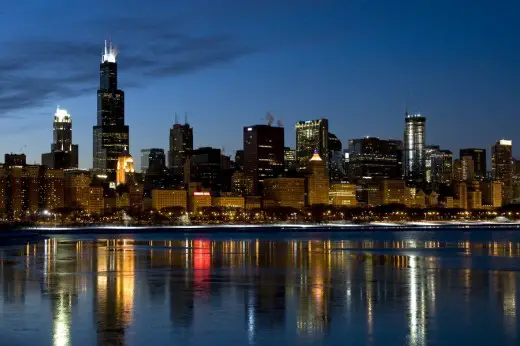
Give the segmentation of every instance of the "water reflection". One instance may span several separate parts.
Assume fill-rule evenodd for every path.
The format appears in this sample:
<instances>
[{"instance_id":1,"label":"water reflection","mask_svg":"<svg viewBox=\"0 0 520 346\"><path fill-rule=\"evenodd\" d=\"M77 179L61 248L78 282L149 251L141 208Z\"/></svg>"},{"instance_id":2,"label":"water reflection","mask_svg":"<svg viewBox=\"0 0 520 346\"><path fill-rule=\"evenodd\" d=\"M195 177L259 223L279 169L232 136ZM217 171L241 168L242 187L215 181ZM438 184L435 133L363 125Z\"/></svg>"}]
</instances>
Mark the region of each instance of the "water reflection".
<instances>
[{"instance_id":1,"label":"water reflection","mask_svg":"<svg viewBox=\"0 0 520 346\"><path fill-rule=\"evenodd\" d=\"M72 238L55 238L17 248L0 249L0 282L2 297L0 305L1 333L14 340L21 335L40 345L70 345L80 342L103 345L136 345L151 339L156 344L179 342L186 344L219 344L229 341L254 344L283 343L336 343L348 336L353 343L380 344L390 339L398 344L425 345L450 336L467 342L492 337L513 344L517 342L517 309L519 274L509 269L520 269L520 247L518 242L506 241L379 240L375 239L333 240L309 240L229 239L194 238L165 240L140 238L80 240ZM488 322L492 318L493 331L464 333L459 330ZM41 327L28 333L25 326L40 319ZM206 334L212 336L207 341L199 338Z\"/></svg>"}]
</instances>

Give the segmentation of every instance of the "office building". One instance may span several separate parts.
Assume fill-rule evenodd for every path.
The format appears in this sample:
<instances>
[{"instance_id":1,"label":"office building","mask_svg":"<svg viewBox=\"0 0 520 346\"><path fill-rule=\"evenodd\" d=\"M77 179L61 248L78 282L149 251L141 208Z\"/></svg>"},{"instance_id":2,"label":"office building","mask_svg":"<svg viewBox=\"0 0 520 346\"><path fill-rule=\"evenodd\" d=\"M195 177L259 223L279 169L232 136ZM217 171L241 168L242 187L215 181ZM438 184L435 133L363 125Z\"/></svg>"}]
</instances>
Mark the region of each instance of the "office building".
<instances>
[{"instance_id":1,"label":"office building","mask_svg":"<svg viewBox=\"0 0 520 346\"><path fill-rule=\"evenodd\" d=\"M176 122L170 130L169 140L168 165L175 177L181 177L185 178L185 167L189 162L193 149L193 128L187 123L182 125L177 123Z\"/></svg>"},{"instance_id":2,"label":"office building","mask_svg":"<svg viewBox=\"0 0 520 346\"><path fill-rule=\"evenodd\" d=\"M353 139L348 141L348 163L347 172L349 180L354 181L364 178L368 178L372 179L376 178L397 179L402 179L402 141L390 139L385 140L374 137L366 137L359 139Z\"/></svg>"},{"instance_id":3,"label":"office building","mask_svg":"<svg viewBox=\"0 0 520 346\"><path fill-rule=\"evenodd\" d=\"M349 183L331 183L329 193L329 200L331 205L338 207L354 207L357 205L356 192L356 185Z\"/></svg>"},{"instance_id":4,"label":"office building","mask_svg":"<svg viewBox=\"0 0 520 346\"><path fill-rule=\"evenodd\" d=\"M218 184L218 181L222 166L222 157L220 149L208 147L202 147L197 149L193 150L191 158L191 166L190 170L191 174L191 181L201 183L202 186L206 188L216 188Z\"/></svg>"},{"instance_id":5,"label":"office building","mask_svg":"<svg viewBox=\"0 0 520 346\"><path fill-rule=\"evenodd\" d=\"M313 155L315 150L317 150L319 155L325 163L326 171L328 176L328 146L329 142L328 121L327 119L317 119L319 120L302 121L296 122L296 154L298 169L307 172L307 164L309 160Z\"/></svg>"},{"instance_id":6,"label":"office building","mask_svg":"<svg viewBox=\"0 0 520 346\"><path fill-rule=\"evenodd\" d=\"M430 172L431 182L433 186L446 185L450 184L453 177L453 155L451 151L447 150L436 150L429 155L430 165Z\"/></svg>"},{"instance_id":7,"label":"office building","mask_svg":"<svg viewBox=\"0 0 520 346\"><path fill-rule=\"evenodd\" d=\"M117 80L118 66L116 60L117 51L113 48L111 42L108 48L105 40L104 54L102 56L100 67L100 86L97 92L97 123L93 130L93 168L95 172L102 174L106 174L108 182L115 182L117 166L119 157L125 150L129 150L129 128L125 123L124 98L124 92L118 88Z\"/></svg>"},{"instance_id":8,"label":"office building","mask_svg":"<svg viewBox=\"0 0 520 346\"><path fill-rule=\"evenodd\" d=\"M51 145L51 152L42 154L41 163L45 166L52 169L69 169L78 167L78 145L72 144L72 121L71 116L65 109L61 109L58 107L53 119L53 141Z\"/></svg>"},{"instance_id":9,"label":"office building","mask_svg":"<svg viewBox=\"0 0 520 346\"><path fill-rule=\"evenodd\" d=\"M275 207L290 207L298 209L303 209L305 202L305 178L268 178L264 180L264 208Z\"/></svg>"},{"instance_id":10,"label":"office building","mask_svg":"<svg viewBox=\"0 0 520 346\"><path fill-rule=\"evenodd\" d=\"M155 173L161 172L165 169L166 165L165 154L163 149L159 148L152 148L148 149L141 149L141 171L144 175L150 172Z\"/></svg>"},{"instance_id":11,"label":"office building","mask_svg":"<svg viewBox=\"0 0 520 346\"><path fill-rule=\"evenodd\" d=\"M284 168L285 172L294 171L296 171L297 167L296 152L296 150L292 149L289 147L285 147L284 150Z\"/></svg>"},{"instance_id":12,"label":"office building","mask_svg":"<svg viewBox=\"0 0 520 346\"><path fill-rule=\"evenodd\" d=\"M420 182L424 181L425 177L425 128L426 118L418 114L414 115L406 113L405 121L404 142L404 178L409 181Z\"/></svg>"},{"instance_id":13,"label":"office building","mask_svg":"<svg viewBox=\"0 0 520 346\"><path fill-rule=\"evenodd\" d=\"M503 139L496 142L496 143L492 148L492 174L493 180L502 182L502 198L503 196L502 204L507 204L511 202L513 195L513 168L512 145L512 141Z\"/></svg>"},{"instance_id":14,"label":"office building","mask_svg":"<svg viewBox=\"0 0 520 346\"><path fill-rule=\"evenodd\" d=\"M487 163L486 150L478 148L466 148L464 149L460 149L460 153L459 158L467 157L471 157L474 167L474 179L481 181L487 178Z\"/></svg>"},{"instance_id":15,"label":"office building","mask_svg":"<svg viewBox=\"0 0 520 346\"><path fill-rule=\"evenodd\" d=\"M307 198L306 205L311 206L321 204L329 204L329 178L325 172L325 163L319 155L318 150L317 149L314 154L307 164L308 173L306 181L306 194Z\"/></svg>"},{"instance_id":16,"label":"office building","mask_svg":"<svg viewBox=\"0 0 520 346\"><path fill-rule=\"evenodd\" d=\"M244 127L243 137L244 141L244 173L251 178L252 184L251 191L253 195L261 194L263 181L267 178L277 177L283 174L284 170L284 128L280 127L275 127L268 125L256 125L254 126Z\"/></svg>"}]
</instances>

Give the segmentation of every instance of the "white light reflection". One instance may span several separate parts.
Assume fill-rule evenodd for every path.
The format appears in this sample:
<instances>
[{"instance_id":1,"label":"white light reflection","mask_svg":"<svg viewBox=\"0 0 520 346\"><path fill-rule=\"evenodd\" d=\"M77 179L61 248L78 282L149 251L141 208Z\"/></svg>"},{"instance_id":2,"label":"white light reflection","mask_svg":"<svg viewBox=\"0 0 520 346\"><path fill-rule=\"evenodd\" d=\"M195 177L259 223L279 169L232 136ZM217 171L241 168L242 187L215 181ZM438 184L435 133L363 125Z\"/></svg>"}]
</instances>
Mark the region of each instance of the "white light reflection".
<instances>
[{"instance_id":1,"label":"white light reflection","mask_svg":"<svg viewBox=\"0 0 520 346\"><path fill-rule=\"evenodd\" d=\"M420 277L417 262L416 256L410 256L409 259L410 296L409 303L409 314L410 318L409 323L409 329L408 344L412 346L425 345L426 327L425 325L426 321L426 316L425 305L426 295L424 282L419 282Z\"/></svg>"},{"instance_id":2,"label":"white light reflection","mask_svg":"<svg viewBox=\"0 0 520 346\"><path fill-rule=\"evenodd\" d=\"M248 339L250 344L254 344L255 328L255 308L253 292L249 290L248 299L247 311L248 329Z\"/></svg>"},{"instance_id":3,"label":"white light reflection","mask_svg":"<svg viewBox=\"0 0 520 346\"><path fill-rule=\"evenodd\" d=\"M53 346L61 346L70 345L70 301L64 293L60 293L58 298L56 316L54 320L53 333Z\"/></svg>"}]
</instances>

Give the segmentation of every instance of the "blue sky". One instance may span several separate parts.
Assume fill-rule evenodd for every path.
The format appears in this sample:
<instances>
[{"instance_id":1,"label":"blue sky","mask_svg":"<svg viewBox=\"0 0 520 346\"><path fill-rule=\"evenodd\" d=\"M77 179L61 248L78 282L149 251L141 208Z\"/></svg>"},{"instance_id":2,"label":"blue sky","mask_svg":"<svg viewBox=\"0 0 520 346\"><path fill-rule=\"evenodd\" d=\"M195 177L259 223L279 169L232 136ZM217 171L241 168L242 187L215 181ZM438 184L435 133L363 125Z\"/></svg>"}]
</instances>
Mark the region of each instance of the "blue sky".
<instances>
[{"instance_id":1,"label":"blue sky","mask_svg":"<svg viewBox=\"0 0 520 346\"><path fill-rule=\"evenodd\" d=\"M427 142L458 152L459 147L490 147L497 139L508 138L520 144L520 1L423 1L229 0L168 1L164 0L125 0L101 1L29 0L5 3L0 11L0 39L3 45L0 55L0 152L27 152L29 162L40 162L40 153L49 151L52 138L52 118L57 104L72 113L74 142L80 145L80 165L88 169L92 164L92 128L96 120L96 97L101 49L104 39L109 38L119 47L120 86L126 93L126 121L130 128L131 153L138 160L140 148L168 147L168 131L176 112L183 121L185 111L194 129L194 145L221 147L229 154L242 147L242 127L265 122L266 113L271 112L286 125L286 145L294 146L294 125L296 121L324 117L329 118L330 128L342 141L367 135L402 138L406 103L411 112L419 112L427 117Z\"/></svg>"}]
</instances>

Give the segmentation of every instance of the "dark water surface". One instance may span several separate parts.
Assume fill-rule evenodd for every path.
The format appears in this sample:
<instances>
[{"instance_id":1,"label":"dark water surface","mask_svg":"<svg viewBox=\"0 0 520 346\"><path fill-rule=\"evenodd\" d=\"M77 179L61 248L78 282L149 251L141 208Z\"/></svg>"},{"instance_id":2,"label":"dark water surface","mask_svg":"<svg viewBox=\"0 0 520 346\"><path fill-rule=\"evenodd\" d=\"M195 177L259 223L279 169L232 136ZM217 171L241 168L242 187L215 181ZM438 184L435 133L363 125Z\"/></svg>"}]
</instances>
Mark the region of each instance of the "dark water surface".
<instances>
[{"instance_id":1,"label":"dark water surface","mask_svg":"<svg viewBox=\"0 0 520 346\"><path fill-rule=\"evenodd\" d=\"M353 345L520 345L517 305L520 286L520 231L501 230L418 231L316 232L255 233L181 234L84 235L56 236L33 243L0 247L0 345Z\"/></svg>"}]
</instances>

